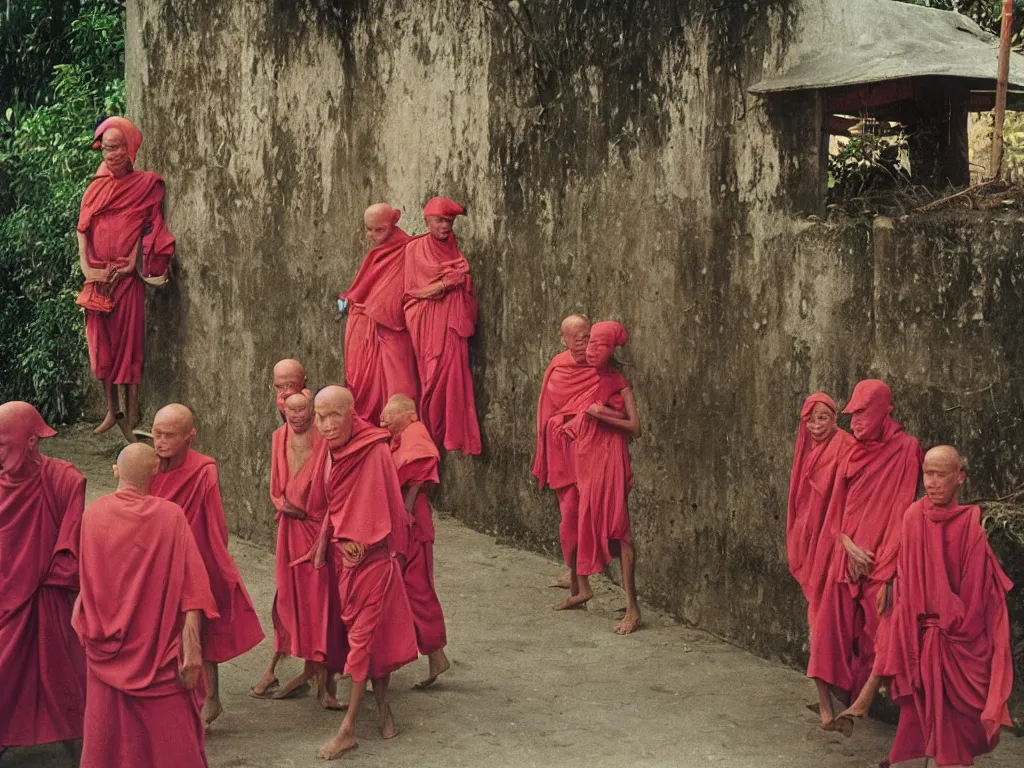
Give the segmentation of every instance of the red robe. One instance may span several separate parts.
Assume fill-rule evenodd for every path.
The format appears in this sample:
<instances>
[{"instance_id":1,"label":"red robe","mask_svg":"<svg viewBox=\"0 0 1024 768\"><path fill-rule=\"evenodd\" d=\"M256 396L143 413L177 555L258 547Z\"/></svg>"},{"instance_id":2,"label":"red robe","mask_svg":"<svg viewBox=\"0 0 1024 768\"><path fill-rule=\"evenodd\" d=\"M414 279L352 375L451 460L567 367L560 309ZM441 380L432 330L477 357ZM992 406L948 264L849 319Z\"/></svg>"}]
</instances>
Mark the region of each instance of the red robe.
<instances>
[{"instance_id":1,"label":"red robe","mask_svg":"<svg viewBox=\"0 0 1024 768\"><path fill-rule=\"evenodd\" d=\"M345 332L344 352L345 380L355 399L355 410L358 415L374 424L378 423L383 406L392 395L403 394L416 400L418 393L415 353L405 323L403 308L405 257L405 246L411 238L402 230L397 228L388 240L368 252L351 286L341 297L350 302Z\"/></svg>"},{"instance_id":2,"label":"red robe","mask_svg":"<svg viewBox=\"0 0 1024 768\"><path fill-rule=\"evenodd\" d=\"M0 678L6 683L0 687L0 747L23 746L81 738L85 704L85 658L69 624L75 593L79 587L78 571L79 533L85 493L85 478L71 463L44 456L38 473L26 479L11 480L0 472Z\"/></svg>"},{"instance_id":3,"label":"red robe","mask_svg":"<svg viewBox=\"0 0 1024 768\"><path fill-rule=\"evenodd\" d=\"M264 637L255 609L235 564L228 551L228 532L221 498L216 461L189 448L185 462L178 468L158 474L152 481L150 493L178 504L183 509L206 567L219 618L203 623L202 643L204 660L213 663L226 662L255 647Z\"/></svg>"},{"instance_id":4,"label":"red robe","mask_svg":"<svg viewBox=\"0 0 1024 768\"><path fill-rule=\"evenodd\" d=\"M174 239L166 228L162 213L164 183L160 175L147 171L132 171L118 180L102 163L83 197L77 230L85 235L87 243L86 255L89 266L96 268L127 264L140 238L144 241L141 268L145 274L163 274L174 249ZM137 271L112 284L87 282L79 301L85 308L86 331L92 369L97 378L119 384L137 384L141 382L143 362L144 314L144 284ZM113 302L109 312L97 311L95 301L89 301L89 296Z\"/></svg>"},{"instance_id":5,"label":"red robe","mask_svg":"<svg viewBox=\"0 0 1024 768\"><path fill-rule=\"evenodd\" d=\"M415 420L403 431L392 438L391 449L403 495L409 485L423 483L414 502L412 526L404 575L405 583L414 621L418 648L421 655L428 655L446 646L446 630L442 608L436 593L434 578L433 544L435 537L431 506L425 490L426 484L439 482L438 467L439 451L421 422Z\"/></svg>"},{"instance_id":6,"label":"red robe","mask_svg":"<svg viewBox=\"0 0 1024 768\"><path fill-rule=\"evenodd\" d=\"M532 470L540 489L547 485L554 490L559 501L560 517L559 536L565 564L570 565L577 546L579 518L579 494L576 485L576 474L573 458L573 446L560 429L565 421L584 410L592 401L599 379L597 371L594 367L577 363L567 349L554 357L545 372L538 404L536 427L537 432L536 447Z\"/></svg>"},{"instance_id":7,"label":"red robe","mask_svg":"<svg viewBox=\"0 0 1024 768\"><path fill-rule=\"evenodd\" d=\"M586 413L576 416L579 427L574 442L574 458L579 496L579 516L576 567L578 574L586 576L601 572L617 554L619 542L631 543L630 524L627 501L632 485L631 463L628 448L630 438L626 432L607 425ZM621 411L626 407L620 391L631 387L629 381L615 368L599 371L600 383L584 408L596 402Z\"/></svg>"},{"instance_id":8,"label":"red robe","mask_svg":"<svg viewBox=\"0 0 1024 768\"><path fill-rule=\"evenodd\" d=\"M838 428L826 441L815 443L806 429L813 407L820 402L836 413L836 405L825 393L815 393L806 399L801 412L800 425L795 447L790 483L786 531L787 551L790 572L800 585L808 604L808 624L813 626L828 563L816 563L815 557L817 545L839 465L857 444L852 435Z\"/></svg>"},{"instance_id":9,"label":"red robe","mask_svg":"<svg viewBox=\"0 0 1024 768\"><path fill-rule=\"evenodd\" d=\"M421 389L419 416L435 442L447 450L459 450L469 456L482 452L468 356L468 338L474 334L479 309L473 295L468 263L458 248L454 233L443 243L428 234L411 239L405 249L405 317L415 354ZM447 288L441 298L419 299L411 295L440 280Z\"/></svg>"},{"instance_id":10,"label":"red robe","mask_svg":"<svg viewBox=\"0 0 1024 768\"><path fill-rule=\"evenodd\" d=\"M925 757L933 758L939 765L972 765L975 756L989 752L998 744L1000 725L1012 725L1006 704L1014 682L1006 594L1012 587L988 544L977 506L936 507L925 497L912 505L904 515L901 548L899 553L890 645L882 673L893 678L891 690L894 701L901 707L900 721L889 762L894 763Z\"/></svg>"},{"instance_id":11,"label":"red robe","mask_svg":"<svg viewBox=\"0 0 1024 768\"><path fill-rule=\"evenodd\" d=\"M345 671L355 682L383 677L417 658L416 639L412 616L401 570L400 559L407 549L410 521L402 501L400 485L387 443L389 433L356 417L351 437L345 445L329 452L331 466L323 486L329 513L325 521L335 542L355 541L366 545L365 557L353 563L337 548L342 619L348 634L349 651Z\"/></svg>"},{"instance_id":12,"label":"red robe","mask_svg":"<svg viewBox=\"0 0 1024 768\"><path fill-rule=\"evenodd\" d=\"M201 718L202 686L187 692L178 677L183 655L181 638L186 612L200 609L208 620L218 617L203 560L182 509L173 503L127 489L96 499L86 511L82 526L81 575L82 589L71 621L85 649L88 665L88 690L81 768L109 768L113 766L146 766L150 768L190 768L207 765L204 752L204 730Z\"/></svg>"},{"instance_id":13,"label":"red robe","mask_svg":"<svg viewBox=\"0 0 1024 768\"><path fill-rule=\"evenodd\" d=\"M821 566L825 579L812 633L810 661L807 675L849 692L858 693L871 675L877 643L881 642L876 602L878 590L894 578L903 516L916 495L923 453L917 440L904 432L898 423L886 417L880 440L858 442L839 466L815 556L817 569ZM867 578L852 582L848 570L849 558L838 538L845 533L858 546L874 553L874 568Z\"/></svg>"},{"instance_id":14,"label":"red robe","mask_svg":"<svg viewBox=\"0 0 1024 768\"><path fill-rule=\"evenodd\" d=\"M323 483L323 467L327 458L327 447L317 431L313 428L313 454L294 477L289 477L287 446L290 429L287 424L275 430L272 439L271 480L270 497L277 511L278 533L275 560L276 592L273 608L275 639L275 652L288 654L305 660L323 663L327 661L330 649L332 658L336 649L331 646L339 640L331 628L336 621L332 612L340 613L336 591L336 577L333 567L314 569L308 554L315 546L326 510L323 504L310 503L310 492L314 482ZM281 513L285 500L307 513L305 520L298 520ZM343 666L345 657L342 653L338 666ZM313 498L324 500L321 493Z\"/></svg>"}]
</instances>

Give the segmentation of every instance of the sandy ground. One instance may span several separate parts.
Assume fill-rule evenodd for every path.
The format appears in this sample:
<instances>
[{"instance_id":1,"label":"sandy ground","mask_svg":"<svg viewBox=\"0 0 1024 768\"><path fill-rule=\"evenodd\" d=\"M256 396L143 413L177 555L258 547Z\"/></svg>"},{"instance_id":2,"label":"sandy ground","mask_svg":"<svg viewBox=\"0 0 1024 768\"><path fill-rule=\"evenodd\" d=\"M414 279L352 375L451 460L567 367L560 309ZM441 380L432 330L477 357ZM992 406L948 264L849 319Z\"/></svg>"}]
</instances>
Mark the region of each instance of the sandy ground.
<instances>
[{"instance_id":1,"label":"sandy ground","mask_svg":"<svg viewBox=\"0 0 1024 768\"><path fill-rule=\"evenodd\" d=\"M643 631L621 638L611 631L624 600L611 582L597 584L597 595L588 611L556 613L549 608L561 594L545 586L561 572L558 562L502 546L446 517L437 524L437 588L446 612L453 668L431 690L410 690L426 671L425 659L399 671L393 678L393 708L400 734L386 743L377 736L374 706L365 704L358 728L359 748L342 759L353 764L425 768L494 766L645 766L757 768L868 768L886 754L894 729L875 722L859 723L851 740L821 732L804 705L815 698L812 685L801 673L758 658L699 631L687 629L648 607ZM220 669L225 712L208 735L207 752L212 768L313 768L316 750L336 730L341 715L320 710L312 697L281 702L255 701L245 694L258 678L272 648L269 642ZM116 448L113 439L97 439L78 428L49 442L48 452L74 461L89 476L89 499L112 490L109 467ZM230 546L267 629L274 585L271 553L235 539ZM2 760L3 768L63 768L72 764L60 747L13 750ZM994 757L980 759L978 766L1007 768L1024 765L1024 741L1006 733ZM286 670L298 671L299 663L288 659Z\"/></svg>"}]
</instances>

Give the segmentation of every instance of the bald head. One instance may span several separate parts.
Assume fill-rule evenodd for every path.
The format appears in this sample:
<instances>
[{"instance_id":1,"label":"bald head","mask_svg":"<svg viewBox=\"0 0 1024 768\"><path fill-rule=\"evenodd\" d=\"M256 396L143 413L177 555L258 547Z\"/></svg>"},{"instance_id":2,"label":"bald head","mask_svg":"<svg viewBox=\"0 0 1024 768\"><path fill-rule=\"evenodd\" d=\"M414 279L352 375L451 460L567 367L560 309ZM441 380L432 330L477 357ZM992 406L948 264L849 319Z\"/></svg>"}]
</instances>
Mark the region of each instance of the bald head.
<instances>
[{"instance_id":1,"label":"bald head","mask_svg":"<svg viewBox=\"0 0 1024 768\"><path fill-rule=\"evenodd\" d=\"M573 358L578 365L586 365L586 350L589 342L590 330L591 325L588 317L581 314L572 314L563 320L560 327L560 332L563 345L569 350Z\"/></svg>"},{"instance_id":2,"label":"bald head","mask_svg":"<svg viewBox=\"0 0 1024 768\"><path fill-rule=\"evenodd\" d=\"M159 471L159 461L156 451L151 447L143 443L133 443L124 448L118 456L114 470L114 474L118 481L118 490L133 488L141 494L147 495L152 478Z\"/></svg>"},{"instance_id":3,"label":"bald head","mask_svg":"<svg viewBox=\"0 0 1024 768\"><path fill-rule=\"evenodd\" d=\"M168 468L167 463L178 465L183 461L191 446L192 441L196 435L192 411L184 405L173 403L160 409L154 417L152 430L154 447L164 469Z\"/></svg>"},{"instance_id":4,"label":"bald head","mask_svg":"<svg viewBox=\"0 0 1024 768\"><path fill-rule=\"evenodd\" d=\"M304 434L312 427L313 415L312 400L307 391L289 395L284 402L284 412L285 419L291 431L297 434Z\"/></svg>"},{"instance_id":5,"label":"bald head","mask_svg":"<svg viewBox=\"0 0 1024 768\"><path fill-rule=\"evenodd\" d=\"M418 420L415 400L403 394L395 394L387 401L381 413L381 427L389 430L393 436L401 433L412 423Z\"/></svg>"},{"instance_id":6,"label":"bald head","mask_svg":"<svg viewBox=\"0 0 1024 768\"><path fill-rule=\"evenodd\" d=\"M961 456L954 447L946 445L932 447L925 455L923 465L923 476L925 492L929 500L936 507L950 507L958 504L958 491L966 479Z\"/></svg>"},{"instance_id":7,"label":"bald head","mask_svg":"<svg viewBox=\"0 0 1024 768\"><path fill-rule=\"evenodd\" d=\"M306 385L306 373L304 367L297 359L284 359L276 363L273 369L273 386L277 407L280 412L284 414L284 403L288 396L303 390Z\"/></svg>"},{"instance_id":8,"label":"bald head","mask_svg":"<svg viewBox=\"0 0 1024 768\"><path fill-rule=\"evenodd\" d=\"M354 419L354 399L352 393L346 388L334 384L320 390L314 399L315 426L330 448L339 448L349 441L352 431Z\"/></svg>"},{"instance_id":9,"label":"bald head","mask_svg":"<svg viewBox=\"0 0 1024 768\"><path fill-rule=\"evenodd\" d=\"M390 238L394 233L401 215L400 211L385 203L378 203L370 206L364 211L364 224L369 238L374 246L380 246Z\"/></svg>"}]
</instances>

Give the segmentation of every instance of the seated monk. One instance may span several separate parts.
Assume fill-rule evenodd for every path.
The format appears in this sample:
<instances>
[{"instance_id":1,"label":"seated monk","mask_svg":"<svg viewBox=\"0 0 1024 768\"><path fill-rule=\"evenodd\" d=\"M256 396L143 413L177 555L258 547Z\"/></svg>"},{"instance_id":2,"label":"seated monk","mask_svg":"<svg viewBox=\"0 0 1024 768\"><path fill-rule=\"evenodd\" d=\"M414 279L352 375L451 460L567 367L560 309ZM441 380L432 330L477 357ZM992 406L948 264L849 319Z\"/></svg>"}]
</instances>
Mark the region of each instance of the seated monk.
<instances>
[{"instance_id":1,"label":"seated monk","mask_svg":"<svg viewBox=\"0 0 1024 768\"><path fill-rule=\"evenodd\" d=\"M0 755L7 748L81 739L85 702L85 658L70 625L72 606L79 587L79 534L85 494L86 479L72 464L40 454L39 440L55 434L31 404L17 401L0 404L0 681Z\"/></svg>"},{"instance_id":2,"label":"seated monk","mask_svg":"<svg viewBox=\"0 0 1024 768\"><path fill-rule=\"evenodd\" d=\"M326 509L308 504L311 484L315 481L323 482L321 468L326 461L326 445L313 427L312 401L305 392L290 395L285 402L286 423L274 432L272 440L271 478L270 497L277 511L278 533L275 555L276 593L273 606L274 650L271 666L249 694L256 698L290 698L306 691L310 680L316 678L320 703L326 709L341 709L336 699L334 675L329 673L327 668L332 606L340 610L331 599L336 587L331 570L313 568L306 555L315 547ZM276 661L289 654L305 660L303 672L279 690L275 670Z\"/></svg>"},{"instance_id":3,"label":"seated monk","mask_svg":"<svg viewBox=\"0 0 1024 768\"><path fill-rule=\"evenodd\" d=\"M468 263L459 249L452 227L456 216L464 214L464 209L449 199L435 197L428 202L423 211L429 233L412 239L405 248L405 317L415 355L421 390L419 413L424 425L438 446L448 450L459 450L469 456L482 452L468 356L468 340L475 330L478 308L473 295Z\"/></svg>"},{"instance_id":4,"label":"seated monk","mask_svg":"<svg viewBox=\"0 0 1024 768\"><path fill-rule=\"evenodd\" d=\"M546 485L555 491L560 510L559 536L564 561L569 569L568 575L550 586L570 589L573 596L579 593L575 572L579 501L572 446L561 431L564 422L583 410L577 403L592 393L599 379L596 369L587 363L586 352L590 336L590 320L584 315L570 315L562 321L560 329L561 340L566 349L551 360L544 374L538 405L536 424L537 438L532 470L541 490Z\"/></svg>"},{"instance_id":5,"label":"seated monk","mask_svg":"<svg viewBox=\"0 0 1024 768\"><path fill-rule=\"evenodd\" d=\"M574 463L579 494L579 521L577 537L576 568L579 585L577 593L554 607L558 611L582 606L594 596L588 577L600 572L617 556L620 561L623 585L627 601L626 614L614 630L618 634L630 634L640 627L641 617L634 582L635 551L632 545L627 500L632 484L629 440L640 435L638 412L630 383L612 363L614 350L628 341L627 330L619 322L607 321L592 325L587 352L587 362L596 368L600 380L584 404L585 410L563 426L566 436L574 442Z\"/></svg>"},{"instance_id":6,"label":"seated monk","mask_svg":"<svg viewBox=\"0 0 1024 768\"><path fill-rule=\"evenodd\" d=\"M205 725L209 725L223 712L219 694L218 664L231 660L256 646L264 637L255 609L227 547L228 537L215 460L192 449L191 445L196 435L192 412L181 404L170 404L159 410L154 418L152 432L155 449L160 461L160 472L151 480L150 493L178 504L184 511L206 568L219 617L203 623L201 639L207 688L202 714Z\"/></svg>"},{"instance_id":7,"label":"seated monk","mask_svg":"<svg viewBox=\"0 0 1024 768\"><path fill-rule=\"evenodd\" d=\"M304 366L296 359L283 359L274 365L272 374L273 378L273 390L278 411L284 420L286 399L291 395L306 391L307 380Z\"/></svg>"},{"instance_id":8,"label":"seated monk","mask_svg":"<svg viewBox=\"0 0 1024 768\"><path fill-rule=\"evenodd\" d=\"M960 505L957 496L965 477L959 453L949 445L929 449L923 464L925 497L912 504L904 516L896 576L888 654L881 673L892 678L891 697L900 708L899 725L888 761L893 765L926 757L935 766L970 766L976 756L990 752L999 743L999 727L1012 725L1007 706L1013 684L1013 669L1006 595L1013 585L1004 573L988 543L977 505Z\"/></svg>"},{"instance_id":9,"label":"seated monk","mask_svg":"<svg viewBox=\"0 0 1024 768\"><path fill-rule=\"evenodd\" d=\"M446 643L446 631L443 611L435 590L433 548L435 533L430 502L426 492L428 485L439 483L438 466L440 457L437 448L417 416L415 402L404 395L395 395L389 399L382 413L380 425L391 433L391 452L402 488L405 510L413 517L404 573L404 579L413 617L419 653L428 657L428 676L414 687L422 689L434 683L438 677L451 667L444 650Z\"/></svg>"},{"instance_id":10,"label":"seated monk","mask_svg":"<svg viewBox=\"0 0 1024 768\"><path fill-rule=\"evenodd\" d=\"M417 658L416 634L399 562L407 549L410 521L403 503L400 485L387 443L388 431L374 427L354 414L354 398L347 389L333 385L320 390L314 401L316 427L329 447L329 470L326 482L315 486L310 494L324 493L328 510L314 556L314 565L321 568L326 561L328 545L337 547L342 618L348 634L349 652L344 671L351 676L349 707L337 734L318 751L318 759L333 759L357 746L354 727L368 679L373 681L381 734L386 740L397 735L387 693L392 672Z\"/></svg>"},{"instance_id":11,"label":"seated monk","mask_svg":"<svg viewBox=\"0 0 1024 768\"><path fill-rule=\"evenodd\" d=\"M102 382L107 402L107 416L94 432L104 433L117 423L128 442L135 440L132 431L139 422L138 388L142 378L143 356L145 284L141 276L165 275L176 243L164 224L162 209L165 187L163 179L155 173L133 169L143 135L128 119L112 116L97 126L93 148L102 150L103 160L83 197L77 229L80 267L86 282L77 302L85 309L85 325L93 374ZM121 384L127 387L128 416L126 421L120 409L117 389Z\"/></svg>"},{"instance_id":12,"label":"seated monk","mask_svg":"<svg viewBox=\"0 0 1024 768\"><path fill-rule=\"evenodd\" d=\"M821 565L824 581L812 631L808 676L815 680L818 691L821 728L850 734L853 721L848 718L834 719L831 695L833 690L846 701L864 686L870 676L875 659L876 645L885 641L884 622L881 633L878 610L879 592L894 577L903 515L916 493L922 455L919 443L891 418L892 394L888 386L880 380L859 381L844 412L852 414L851 429L857 444L839 465L814 559Z\"/></svg>"},{"instance_id":13,"label":"seated monk","mask_svg":"<svg viewBox=\"0 0 1024 768\"><path fill-rule=\"evenodd\" d=\"M378 423L381 411L389 397L400 393L416 399L418 392L415 353L406 327L403 305L405 282L405 246L411 238L397 226L401 212L381 202L366 208L364 222L368 236L373 246L366 255L350 288L339 297L349 302L344 341L344 368L346 385L354 395L356 414L374 424Z\"/></svg>"},{"instance_id":14,"label":"seated monk","mask_svg":"<svg viewBox=\"0 0 1024 768\"><path fill-rule=\"evenodd\" d=\"M802 589L808 604L808 626L813 626L819 595L815 590L823 587L825 563L815 563L814 557L838 466L855 445L854 437L836 426L836 404L827 394L818 391L806 399L801 410L800 425L795 448L790 484L786 531L787 551L790 571Z\"/></svg>"},{"instance_id":15,"label":"seated monk","mask_svg":"<svg viewBox=\"0 0 1024 768\"><path fill-rule=\"evenodd\" d=\"M203 618L218 618L204 563L182 509L176 504L146 494L160 464L153 448L134 443L121 451L114 469L118 490L91 503L83 516L81 552L81 590L71 622L85 649L88 669L87 698L81 768L110 768L114 766L145 766L149 768L205 767L204 730L201 715L203 659L200 636Z\"/></svg>"}]
</instances>

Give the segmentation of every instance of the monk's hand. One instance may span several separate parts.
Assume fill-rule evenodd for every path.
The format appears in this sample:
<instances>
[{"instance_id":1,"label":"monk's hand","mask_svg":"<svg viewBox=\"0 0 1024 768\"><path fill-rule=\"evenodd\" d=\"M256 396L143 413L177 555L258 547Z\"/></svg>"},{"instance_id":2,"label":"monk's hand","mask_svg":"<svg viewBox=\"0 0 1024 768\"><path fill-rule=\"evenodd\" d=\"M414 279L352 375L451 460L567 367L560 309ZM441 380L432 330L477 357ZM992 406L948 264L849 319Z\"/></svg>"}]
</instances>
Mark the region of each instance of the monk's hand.
<instances>
[{"instance_id":1,"label":"monk's hand","mask_svg":"<svg viewBox=\"0 0 1024 768\"><path fill-rule=\"evenodd\" d=\"M186 613L185 623L182 634L182 666L180 672L181 681L187 690L193 690L198 683L203 669L203 664L200 635L201 619L201 611L193 610Z\"/></svg>"},{"instance_id":2,"label":"monk's hand","mask_svg":"<svg viewBox=\"0 0 1024 768\"><path fill-rule=\"evenodd\" d=\"M356 563L360 562L363 558L365 554L365 545L354 541L345 541L341 546L344 554L351 562Z\"/></svg>"},{"instance_id":3,"label":"monk's hand","mask_svg":"<svg viewBox=\"0 0 1024 768\"><path fill-rule=\"evenodd\" d=\"M589 406L586 410L587 414L594 417L598 417L604 412L604 408L601 404L595 403Z\"/></svg>"},{"instance_id":4,"label":"monk's hand","mask_svg":"<svg viewBox=\"0 0 1024 768\"><path fill-rule=\"evenodd\" d=\"M289 501L285 500L282 506L281 511L282 513L290 518L298 520L305 520L307 516L306 512L292 505Z\"/></svg>"},{"instance_id":5,"label":"monk's hand","mask_svg":"<svg viewBox=\"0 0 1024 768\"><path fill-rule=\"evenodd\" d=\"M877 615L881 616L885 613L888 606L891 605L891 600L892 582L887 582L879 588L876 598L876 605Z\"/></svg>"},{"instance_id":6,"label":"monk's hand","mask_svg":"<svg viewBox=\"0 0 1024 768\"><path fill-rule=\"evenodd\" d=\"M314 569L321 569L326 563L327 541L326 537L321 537L317 542L314 549L312 557L312 561Z\"/></svg>"},{"instance_id":7,"label":"monk's hand","mask_svg":"<svg viewBox=\"0 0 1024 768\"><path fill-rule=\"evenodd\" d=\"M852 541L846 534L841 535L841 542L848 555L849 567L848 569L851 577L856 580L868 575L874 565L874 555L869 551L861 548Z\"/></svg>"},{"instance_id":8,"label":"monk's hand","mask_svg":"<svg viewBox=\"0 0 1024 768\"><path fill-rule=\"evenodd\" d=\"M416 294L418 298L427 299L437 298L443 295L445 291L445 285L443 281L438 281L431 284L417 294Z\"/></svg>"},{"instance_id":9,"label":"monk's hand","mask_svg":"<svg viewBox=\"0 0 1024 768\"><path fill-rule=\"evenodd\" d=\"M577 438L579 430L579 423L580 417L578 416L565 422L559 427L559 430L563 435L567 439L571 441Z\"/></svg>"}]
</instances>

